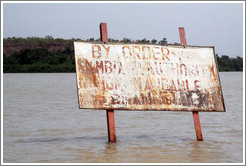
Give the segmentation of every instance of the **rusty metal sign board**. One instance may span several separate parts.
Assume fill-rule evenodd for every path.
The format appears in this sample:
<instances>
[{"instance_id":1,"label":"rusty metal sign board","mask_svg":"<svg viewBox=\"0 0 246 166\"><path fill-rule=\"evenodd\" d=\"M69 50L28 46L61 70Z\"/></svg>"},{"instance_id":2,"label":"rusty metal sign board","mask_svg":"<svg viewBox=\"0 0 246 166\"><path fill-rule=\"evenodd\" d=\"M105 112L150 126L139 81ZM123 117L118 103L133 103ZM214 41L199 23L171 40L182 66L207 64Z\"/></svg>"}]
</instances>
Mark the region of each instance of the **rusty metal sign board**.
<instances>
[{"instance_id":1,"label":"rusty metal sign board","mask_svg":"<svg viewBox=\"0 0 246 166\"><path fill-rule=\"evenodd\" d=\"M165 46L155 45L123 44L98 44L78 42L74 42L75 48L76 72L79 104L79 108L84 109L103 109L126 110L145 110L180 111L217 111L224 112L225 108L219 79L217 63L215 58L214 47L207 47L172 45Z\"/></svg>"}]
</instances>

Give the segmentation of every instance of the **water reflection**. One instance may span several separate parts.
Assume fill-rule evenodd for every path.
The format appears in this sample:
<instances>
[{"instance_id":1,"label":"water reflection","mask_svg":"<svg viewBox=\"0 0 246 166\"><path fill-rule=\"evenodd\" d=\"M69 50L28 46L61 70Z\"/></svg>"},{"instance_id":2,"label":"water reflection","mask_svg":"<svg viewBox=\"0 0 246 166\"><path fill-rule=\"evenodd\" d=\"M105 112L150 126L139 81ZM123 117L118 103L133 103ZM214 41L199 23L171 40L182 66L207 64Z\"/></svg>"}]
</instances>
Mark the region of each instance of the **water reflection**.
<instances>
[{"instance_id":1,"label":"water reflection","mask_svg":"<svg viewBox=\"0 0 246 166\"><path fill-rule=\"evenodd\" d=\"M192 162L200 162L202 157L203 157L204 152L200 149L200 143L202 142L193 141L191 145L192 145L191 148L191 150L188 156Z\"/></svg>"},{"instance_id":2,"label":"water reflection","mask_svg":"<svg viewBox=\"0 0 246 166\"><path fill-rule=\"evenodd\" d=\"M105 145L105 150L103 151L105 155L113 155L117 153L118 153L117 148L117 144L115 143L111 143L107 142Z\"/></svg>"},{"instance_id":3,"label":"water reflection","mask_svg":"<svg viewBox=\"0 0 246 166\"><path fill-rule=\"evenodd\" d=\"M103 152L104 153L102 153L105 159L105 162L116 162L118 161L117 157L118 159L118 154L117 145L118 147L117 143L107 143L105 144L105 148Z\"/></svg>"},{"instance_id":4,"label":"water reflection","mask_svg":"<svg viewBox=\"0 0 246 166\"><path fill-rule=\"evenodd\" d=\"M222 158L226 156L226 154L223 150L220 145L216 144L216 141L208 142L199 142L195 141L191 143L191 149L187 157L190 161L191 162L198 162L209 163L213 162L215 163L220 161L220 158Z\"/></svg>"}]
</instances>

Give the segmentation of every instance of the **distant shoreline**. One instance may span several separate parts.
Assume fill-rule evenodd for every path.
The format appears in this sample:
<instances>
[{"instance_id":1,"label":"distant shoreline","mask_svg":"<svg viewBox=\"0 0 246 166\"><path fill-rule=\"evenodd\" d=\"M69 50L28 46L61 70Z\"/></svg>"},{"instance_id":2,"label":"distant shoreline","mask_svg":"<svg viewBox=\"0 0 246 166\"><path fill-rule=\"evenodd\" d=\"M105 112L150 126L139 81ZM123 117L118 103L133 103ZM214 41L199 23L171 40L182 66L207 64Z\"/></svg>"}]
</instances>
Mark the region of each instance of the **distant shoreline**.
<instances>
[{"instance_id":1,"label":"distant shoreline","mask_svg":"<svg viewBox=\"0 0 246 166\"><path fill-rule=\"evenodd\" d=\"M73 41L90 42L100 42L100 39L96 39L92 38L86 40L76 39L63 39L59 38L55 39L49 35L44 38L33 37L21 38L17 38L15 37L3 39L3 73L75 73L75 67L74 48ZM243 58L239 56L232 58L226 55L219 56L216 54L218 66L220 72L224 72L243 71ZM145 38L141 40L133 40L126 38L121 39L123 40L117 40L109 38L109 42L117 43L122 44L122 43L129 44L148 44L169 45L166 38L161 39L163 40L157 41L156 39L148 40ZM175 43L179 45L179 43Z\"/></svg>"}]
</instances>

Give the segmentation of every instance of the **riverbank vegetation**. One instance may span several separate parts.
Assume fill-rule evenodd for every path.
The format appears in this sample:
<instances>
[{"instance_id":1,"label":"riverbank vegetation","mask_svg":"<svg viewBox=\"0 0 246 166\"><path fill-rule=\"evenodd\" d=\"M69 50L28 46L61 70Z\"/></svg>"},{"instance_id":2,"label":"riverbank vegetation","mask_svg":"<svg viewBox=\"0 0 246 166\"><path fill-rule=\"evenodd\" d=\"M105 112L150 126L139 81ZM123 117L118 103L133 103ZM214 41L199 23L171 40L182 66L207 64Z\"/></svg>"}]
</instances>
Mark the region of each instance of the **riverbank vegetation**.
<instances>
[{"instance_id":1,"label":"riverbank vegetation","mask_svg":"<svg viewBox=\"0 0 246 166\"><path fill-rule=\"evenodd\" d=\"M25 38L7 38L3 40L4 53L3 56L3 73L36 73L40 72L45 73L70 72L75 72L75 63L74 56L73 41L100 41L100 39L96 39L92 38L86 40L76 39L70 39L68 40L59 38L55 39L49 35L44 38L31 37ZM232 58L227 55L222 55L220 56L216 55L219 68L219 71L243 71L243 58L239 56ZM164 38L158 42L156 39L148 40L145 38L141 40L134 40L126 38L119 40L109 38L109 42L137 43L159 44L163 45L167 44L167 40L168 39ZM173 44L178 44L177 42Z\"/></svg>"}]
</instances>

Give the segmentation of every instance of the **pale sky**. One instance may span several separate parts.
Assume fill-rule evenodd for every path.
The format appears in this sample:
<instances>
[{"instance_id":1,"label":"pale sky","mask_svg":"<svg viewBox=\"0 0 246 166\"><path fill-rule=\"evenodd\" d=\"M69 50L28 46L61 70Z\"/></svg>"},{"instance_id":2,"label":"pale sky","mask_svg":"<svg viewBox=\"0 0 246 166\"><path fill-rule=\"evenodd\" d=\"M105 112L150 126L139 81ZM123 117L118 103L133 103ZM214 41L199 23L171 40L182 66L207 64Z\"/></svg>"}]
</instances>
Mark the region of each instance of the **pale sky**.
<instances>
[{"instance_id":1,"label":"pale sky","mask_svg":"<svg viewBox=\"0 0 246 166\"><path fill-rule=\"evenodd\" d=\"M3 3L3 37L43 37L50 35L56 38L63 38L68 39L75 38L86 39L94 37L96 39L100 37L99 28L100 22L106 22L108 26L108 34L109 38L120 39L126 38L137 39L147 38L148 40L157 39L158 41L166 37L169 43L180 42L178 28L184 26L188 45L205 46L215 46L215 51L219 56L225 54L231 57L239 56L243 57L243 3L152 3L94 3L92 4L84 3Z\"/></svg>"}]
</instances>

